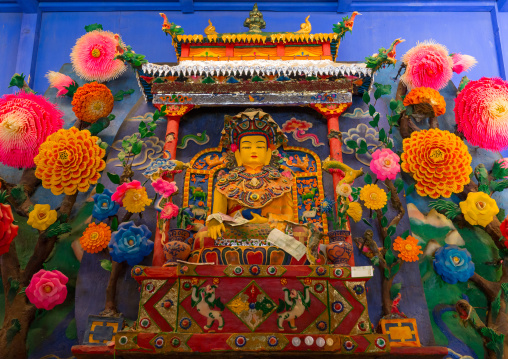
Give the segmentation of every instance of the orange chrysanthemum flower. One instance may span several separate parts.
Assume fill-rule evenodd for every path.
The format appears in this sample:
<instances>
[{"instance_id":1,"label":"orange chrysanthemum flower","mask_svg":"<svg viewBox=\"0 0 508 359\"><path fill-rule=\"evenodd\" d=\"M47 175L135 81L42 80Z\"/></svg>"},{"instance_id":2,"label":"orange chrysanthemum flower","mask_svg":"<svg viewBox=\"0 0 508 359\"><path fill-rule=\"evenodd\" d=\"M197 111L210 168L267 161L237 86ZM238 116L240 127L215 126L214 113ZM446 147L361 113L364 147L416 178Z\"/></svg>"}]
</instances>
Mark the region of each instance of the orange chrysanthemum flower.
<instances>
[{"instance_id":1,"label":"orange chrysanthemum flower","mask_svg":"<svg viewBox=\"0 0 508 359\"><path fill-rule=\"evenodd\" d=\"M111 237L111 231L109 226L102 222L98 224L91 222L79 240L83 250L89 253L97 253L107 247L110 241Z\"/></svg>"},{"instance_id":2,"label":"orange chrysanthemum flower","mask_svg":"<svg viewBox=\"0 0 508 359\"><path fill-rule=\"evenodd\" d=\"M446 103L442 95L437 91L431 88L423 87L419 87L411 90L405 97L403 102L404 106L414 105L418 107L422 107L422 112L426 113L430 112L434 112L434 117L438 117L446 112Z\"/></svg>"},{"instance_id":3,"label":"orange chrysanthemum flower","mask_svg":"<svg viewBox=\"0 0 508 359\"><path fill-rule=\"evenodd\" d=\"M92 136L88 130L81 131L74 127L67 130L61 129L49 136L44 143L40 146L39 153L34 159L36 166L35 176L42 180L43 187L50 189L55 196L64 193L68 195L76 194L76 191L85 192L89 189L90 184L97 184L101 171L107 166L103 158L106 151L97 145L98 137Z\"/></svg>"},{"instance_id":4,"label":"orange chrysanthemum flower","mask_svg":"<svg viewBox=\"0 0 508 359\"><path fill-rule=\"evenodd\" d=\"M410 173L416 182L415 189L420 196L429 196L435 199L441 196L448 198L454 193L459 193L463 191L465 185L470 182L470 175L472 172L471 164L472 158L468 151L467 147L459 137L449 132L438 129L416 131L412 133L410 138L403 139L403 153L401 156L402 162L401 167L405 172Z\"/></svg>"},{"instance_id":5,"label":"orange chrysanthemum flower","mask_svg":"<svg viewBox=\"0 0 508 359\"><path fill-rule=\"evenodd\" d=\"M72 109L78 119L86 122L93 123L99 119L108 116L111 112L114 105L114 98L108 87L103 84L100 84L96 82L92 82L84 85L76 90L72 102L73 107Z\"/></svg>"},{"instance_id":6,"label":"orange chrysanthemum flower","mask_svg":"<svg viewBox=\"0 0 508 359\"><path fill-rule=\"evenodd\" d=\"M393 247L399 253L398 257L402 259L403 261L407 262L411 262L418 261L419 257L418 256L423 253L421 250L421 246L418 245L418 240L412 236L408 236L406 239L400 238L402 237L397 237L394 242Z\"/></svg>"}]
</instances>

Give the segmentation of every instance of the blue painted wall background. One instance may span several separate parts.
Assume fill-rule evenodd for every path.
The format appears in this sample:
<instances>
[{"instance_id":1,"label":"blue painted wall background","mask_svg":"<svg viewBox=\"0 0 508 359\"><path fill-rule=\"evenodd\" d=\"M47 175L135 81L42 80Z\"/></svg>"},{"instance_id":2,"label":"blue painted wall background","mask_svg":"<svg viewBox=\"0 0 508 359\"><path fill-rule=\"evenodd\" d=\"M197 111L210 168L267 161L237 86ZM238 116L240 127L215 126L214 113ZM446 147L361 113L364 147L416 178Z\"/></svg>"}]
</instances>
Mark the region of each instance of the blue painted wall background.
<instances>
[{"instance_id":1,"label":"blue painted wall background","mask_svg":"<svg viewBox=\"0 0 508 359\"><path fill-rule=\"evenodd\" d=\"M0 95L8 92L7 86L12 75L16 70L16 64L19 41L21 29L22 13L0 13L0 89Z\"/></svg>"}]
</instances>

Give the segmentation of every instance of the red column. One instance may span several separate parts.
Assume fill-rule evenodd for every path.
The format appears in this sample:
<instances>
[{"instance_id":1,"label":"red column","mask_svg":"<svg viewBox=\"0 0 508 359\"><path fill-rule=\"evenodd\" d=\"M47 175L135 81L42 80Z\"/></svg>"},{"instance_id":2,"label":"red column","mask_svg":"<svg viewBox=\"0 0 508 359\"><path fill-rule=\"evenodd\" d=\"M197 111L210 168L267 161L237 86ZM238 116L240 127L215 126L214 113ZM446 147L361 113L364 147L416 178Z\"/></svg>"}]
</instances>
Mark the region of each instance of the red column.
<instances>
[{"instance_id":1,"label":"red column","mask_svg":"<svg viewBox=\"0 0 508 359\"><path fill-rule=\"evenodd\" d=\"M179 124L181 117L188 112L195 106L192 105L167 105L165 115L167 119L167 125L163 157L168 158L175 159L177 146L178 142ZM159 229L157 224L154 241L154 251L153 255L152 266L161 266L165 263L165 259L163 251L163 244L161 243L162 233L167 231L169 228L169 221L164 221L162 230ZM171 182L173 179L173 174L163 178ZM154 104L157 109L161 110L162 105ZM157 220L159 220L159 214L157 214Z\"/></svg>"},{"instance_id":2,"label":"red column","mask_svg":"<svg viewBox=\"0 0 508 359\"><path fill-rule=\"evenodd\" d=\"M285 55L285 44L281 43L277 43L276 47L277 55L277 56L282 57Z\"/></svg>"}]
</instances>

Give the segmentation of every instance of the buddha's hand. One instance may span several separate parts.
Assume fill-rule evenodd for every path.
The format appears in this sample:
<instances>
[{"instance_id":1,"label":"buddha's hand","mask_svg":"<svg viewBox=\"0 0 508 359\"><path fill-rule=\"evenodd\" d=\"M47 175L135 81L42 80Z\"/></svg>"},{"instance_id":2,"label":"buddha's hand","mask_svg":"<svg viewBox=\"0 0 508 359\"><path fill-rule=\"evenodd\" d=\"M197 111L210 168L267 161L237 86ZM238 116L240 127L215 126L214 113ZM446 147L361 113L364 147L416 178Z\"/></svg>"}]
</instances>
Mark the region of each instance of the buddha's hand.
<instances>
[{"instance_id":1,"label":"buddha's hand","mask_svg":"<svg viewBox=\"0 0 508 359\"><path fill-rule=\"evenodd\" d=\"M222 235L222 234L225 230L225 227L223 223L221 223L215 219L211 219L206 225L207 225L208 232L207 233L209 237L215 240Z\"/></svg>"},{"instance_id":2,"label":"buddha's hand","mask_svg":"<svg viewBox=\"0 0 508 359\"><path fill-rule=\"evenodd\" d=\"M256 224L260 224L267 223L268 221L268 219L259 215L255 213L252 213L252 215L253 219L249 221L249 223Z\"/></svg>"}]
</instances>

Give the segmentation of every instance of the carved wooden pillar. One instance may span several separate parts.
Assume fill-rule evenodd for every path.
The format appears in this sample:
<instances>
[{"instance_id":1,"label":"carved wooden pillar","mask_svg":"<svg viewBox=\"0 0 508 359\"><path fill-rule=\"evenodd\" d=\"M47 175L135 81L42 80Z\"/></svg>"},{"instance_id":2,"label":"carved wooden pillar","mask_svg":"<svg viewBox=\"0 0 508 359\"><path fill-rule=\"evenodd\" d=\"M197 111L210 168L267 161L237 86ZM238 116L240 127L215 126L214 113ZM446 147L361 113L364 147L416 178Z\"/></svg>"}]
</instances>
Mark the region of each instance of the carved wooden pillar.
<instances>
[{"instance_id":1,"label":"carved wooden pillar","mask_svg":"<svg viewBox=\"0 0 508 359\"><path fill-rule=\"evenodd\" d=\"M342 162L342 135L339 128L339 117L350 107L352 103L343 103L341 104L329 103L327 104L311 104L311 107L324 116L327 120L329 145L330 149L330 159L337 160ZM343 177L338 173L332 173L333 183L334 198L337 198L336 188L339 182ZM348 265L354 266L354 253L352 255ZM352 240L352 235L347 238L348 242L353 245Z\"/></svg>"},{"instance_id":2,"label":"carved wooden pillar","mask_svg":"<svg viewBox=\"0 0 508 359\"><path fill-rule=\"evenodd\" d=\"M167 123L163 157L168 158L175 159L178 141L179 125L181 117L190 111L195 105L166 105L165 115L167 119ZM152 264L154 266L162 266L165 262L165 258L163 252L163 245L161 242L162 234L157 225L154 242L154 250ZM166 232L169 228L169 221L165 221L162 230ZM173 175L164 176L164 180L173 181ZM158 104L153 104L160 112L162 105ZM160 214L157 214L157 220L160 220Z\"/></svg>"}]
</instances>

